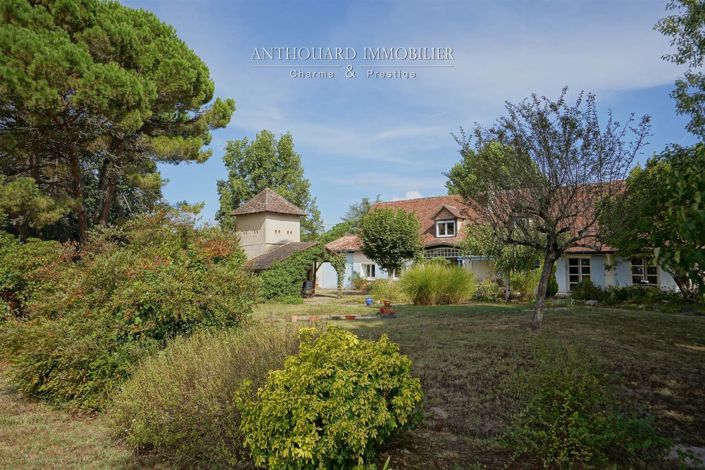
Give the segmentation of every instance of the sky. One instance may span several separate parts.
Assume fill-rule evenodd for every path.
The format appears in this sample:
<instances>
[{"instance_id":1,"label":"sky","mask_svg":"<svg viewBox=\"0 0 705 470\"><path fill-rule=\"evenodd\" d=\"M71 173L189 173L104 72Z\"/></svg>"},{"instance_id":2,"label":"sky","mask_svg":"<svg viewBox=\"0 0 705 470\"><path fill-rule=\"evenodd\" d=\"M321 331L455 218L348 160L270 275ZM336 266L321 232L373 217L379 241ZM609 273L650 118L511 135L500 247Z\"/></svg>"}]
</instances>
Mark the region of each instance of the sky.
<instances>
[{"instance_id":1,"label":"sky","mask_svg":"<svg viewBox=\"0 0 705 470\"><path fill-rule=\"evenodd\" d=\"M503 114L505 101L518 102L534 93L555 99L566 85L572 98L581 90L595 92L601 114L610 109L618 120L626 121L632 113L652 116L652 135L640 158L641 162L670 143L687 144L695 141L684 129L686 118L676 115L670 92L682 70L660 58L670 50L668 39L652 29L655 22L665 14L665 0L566 0L366 1L350 2L243 0L124 0L128 6L146 9L176 28L177 34L208 64L219 97L235 98L237 108L228 127L213 132L212 157L203 164L160 165L163 176L169 180L162 193L170 201L204 202L203 220L212 221L218 208L217 180L227 177L222 158L226 141L254 137L259 130L268 129L277 134L291 132L327 228L339 222L349 205L365 197L387 200L445 194L444 175L460 157L452 133L476 125L489 126ZM403 68L416 73L416 78L368 78L364 59L323 63L344 65L337 68L255 67L264 63L252 60L255 49L276 47L352 47L362 56L363 48L452 47L454 60L433 63L452 67ZM297 71L333 71L333 79L292 78L290 72ZM357 77L345 77L346 65L352 65ZM395 67L374 69L393 72Z\"/></svg>"}]
</instances>

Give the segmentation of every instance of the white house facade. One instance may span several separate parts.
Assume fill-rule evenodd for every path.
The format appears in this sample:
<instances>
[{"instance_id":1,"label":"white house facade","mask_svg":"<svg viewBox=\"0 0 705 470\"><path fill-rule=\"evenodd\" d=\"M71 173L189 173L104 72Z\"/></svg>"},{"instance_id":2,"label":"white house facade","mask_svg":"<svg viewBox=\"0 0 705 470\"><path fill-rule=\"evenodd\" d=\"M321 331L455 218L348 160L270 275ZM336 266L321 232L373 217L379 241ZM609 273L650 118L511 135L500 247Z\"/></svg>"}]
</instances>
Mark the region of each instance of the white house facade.
<instances>
[{"instance_id":1,"label":"white house facade","mask_svg":"<svg viewBox=\"0 0 705 470\"><path fill-rule=\"evenodd\" d=\"M424 256L429 259L440 257L473 272L478 280L497 276L492 261L488 258L460 253L458 246L463 237L462 227L472 218L472 209L466 206L460 196L441 196L379 203L374 207L393 207L416 213L421 225L421 236L424 247ZM577 283L588 279L601 289L611 286L622 287L634 285L646 285L665 290L678 290L672 276L647 258L627 259L619 256L614 250L606 249L602 251L573 248L556 262L556 277L559 295L568 295ZM347 235L326 245L329 251L346 254L347 260L343 288L353 289L353 279L356 275L369 280L386 279L388 274L363 254L361 240L356 235ZM334 269L329 263L325 263L318 269L317 282L318 287L332 289L336 287L337 277Z\"/></svg>"}]
</instances>

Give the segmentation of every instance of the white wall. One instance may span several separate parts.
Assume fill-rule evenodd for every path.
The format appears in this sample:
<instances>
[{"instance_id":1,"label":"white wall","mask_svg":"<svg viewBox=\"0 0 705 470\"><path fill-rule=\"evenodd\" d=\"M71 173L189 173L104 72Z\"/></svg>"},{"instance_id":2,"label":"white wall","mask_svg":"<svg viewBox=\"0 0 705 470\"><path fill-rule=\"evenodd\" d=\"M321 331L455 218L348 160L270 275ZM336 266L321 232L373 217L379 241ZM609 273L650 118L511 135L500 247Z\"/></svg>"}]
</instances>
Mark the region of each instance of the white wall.
<instances>
[{"instance_id":1,"label":"white wall","mask_svg":"<svg viewBox=\"0 0 705 470\"><path fill-rule=\"evenodd\" d=\"M235 229L240 239L240 243L248 259L261 255L267 251L266 242L266 228L265 224L266 220L264 212L255 214L249 214L236 216Z\"/></svg>"},{"instance_id":2,"label":"white wall","mask_svg":"<svg viewBox=\"0 0 705 470\"><path fill-rule=\"evenodd\" d=\"M240 239L241 245L248 259L251 259L265 253L273 248L287 243L300 241L300 217L295 215L268 213L244 214L236 217L235 229Z\"/></svg>"},{"instance_id":3,"label":"white wall","mask_svg":"<svg viewBox=\"0 0 705 470\"><path fill-rule=\"evenodd\" d=\"M266 213L266 235L265 240L268 245L280 245L292 242L300 242L300 217L295 215L271 213Z\"/></svg>"},{"instance_id":4,"label":"white wall","mask_svg":"<svg viewBox=\"0 0 705 470\"><path fill-rule=\"evenodd\" d=\"M590 256L591 274L591 279L595 285L604 288L611 286L620 287L632 286L631 265L631 261L616 255L595 254ZM559 288L559 293L568 294L567 258L571 255L565 255L556 262L556 277ZM659 287L664 290L677 290L677 287L671 275L666 272L659 266L658 270L659 282ZM609 265L611 269L605 269Z\"/></svg>"}]
</instances>

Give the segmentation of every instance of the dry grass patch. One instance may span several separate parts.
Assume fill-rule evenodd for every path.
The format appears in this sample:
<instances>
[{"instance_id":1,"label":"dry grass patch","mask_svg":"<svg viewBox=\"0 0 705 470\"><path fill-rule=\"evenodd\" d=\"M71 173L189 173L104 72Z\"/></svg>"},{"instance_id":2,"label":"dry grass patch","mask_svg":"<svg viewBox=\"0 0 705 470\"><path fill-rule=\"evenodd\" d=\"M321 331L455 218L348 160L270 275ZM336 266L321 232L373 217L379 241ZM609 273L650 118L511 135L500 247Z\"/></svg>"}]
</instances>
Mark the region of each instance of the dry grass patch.
<instances>
[{"instance_id":1,"label":"dry grass patch","mask_svg":"<svg viewBox=\"0 0 705 470\"><path fill-rule=\"evenodd\" d=\"M42 469L51 468L74 469L90 469L123 468L132 464L129 452L125 449L114 445L110 438L109 432L101 417L76 417L54 409L44 404L24 399L15 393L9 385L5 377L0 374L0 469Z\"/></svg>"}]
</instances>

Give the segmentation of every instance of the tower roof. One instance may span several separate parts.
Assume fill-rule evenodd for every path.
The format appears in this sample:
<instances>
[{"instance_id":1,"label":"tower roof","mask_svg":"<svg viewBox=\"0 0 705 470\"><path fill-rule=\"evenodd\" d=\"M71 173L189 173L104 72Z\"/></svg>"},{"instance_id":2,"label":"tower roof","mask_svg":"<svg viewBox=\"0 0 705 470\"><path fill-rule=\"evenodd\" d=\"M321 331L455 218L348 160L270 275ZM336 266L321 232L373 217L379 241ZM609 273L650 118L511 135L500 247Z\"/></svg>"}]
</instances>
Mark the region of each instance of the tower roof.
<instances>
[{"instance_id":1,"label":"tower roof","mask_svg":"<svg viewBox=\"0 0 705 470\"><path fill-rule=\"evenodd\" d=\"M232 212L233 216L265 212L269 212L302 216L306 215L305 211L290 202L269 188L266 188Z\"/></svg>"}]
</instances>

